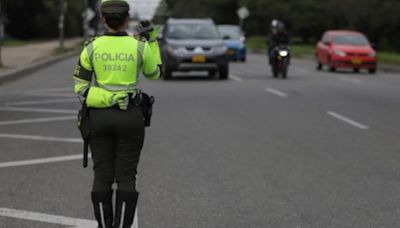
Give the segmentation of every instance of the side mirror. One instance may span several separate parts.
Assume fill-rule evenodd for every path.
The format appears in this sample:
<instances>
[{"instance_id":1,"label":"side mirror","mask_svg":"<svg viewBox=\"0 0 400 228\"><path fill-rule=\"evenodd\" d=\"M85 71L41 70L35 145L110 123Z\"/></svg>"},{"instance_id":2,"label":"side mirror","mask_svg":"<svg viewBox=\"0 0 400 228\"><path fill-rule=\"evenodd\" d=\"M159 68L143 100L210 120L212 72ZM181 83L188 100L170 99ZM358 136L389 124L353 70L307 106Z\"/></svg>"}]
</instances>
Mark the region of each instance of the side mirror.
<instances>
[{"instance_id":1,"label":"side mirror","mask_svg":"<svg viewBox=\"0 0 400 228\"><path fill-rule=\"evenodd\" d=\"M330 42L323 42L324 45L329 46L330 46Z\"/></svg>"},{"instance_id":2,"label":"side mirror","mask_svg":"<svg viewBox=\"0 0 400 228\"><path fill-rule=\"evenodd\" d=\"M223 35L223 40L229 40L230 38L230 36L226 35L224 37Z\"/></svg>"}]
</instances>

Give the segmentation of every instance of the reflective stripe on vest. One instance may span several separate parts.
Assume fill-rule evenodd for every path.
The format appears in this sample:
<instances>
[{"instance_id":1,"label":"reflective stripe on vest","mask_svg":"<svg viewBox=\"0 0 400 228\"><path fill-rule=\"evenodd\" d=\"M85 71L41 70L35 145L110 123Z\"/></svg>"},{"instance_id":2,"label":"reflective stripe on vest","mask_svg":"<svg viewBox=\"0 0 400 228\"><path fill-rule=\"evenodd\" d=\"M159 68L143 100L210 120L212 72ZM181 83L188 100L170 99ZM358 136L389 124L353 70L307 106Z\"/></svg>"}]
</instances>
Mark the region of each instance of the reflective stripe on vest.
<instances>
[{"instance_id":1,"label":"reflective stripe on vest","mask_svg":"<svg viewBox=\"0 0 400 228\"><path fill-rule=\"evenodd\" d=\"M135 91L137 83L133 83L128 85L120 85L122 84L115 85L111 85L101 84L97 82L98 87L102 88L106 90L115 92L120 91Z\"/></svg>"},{"instance_id":2,"label":"reflective stripe on vest","mask_svg":"<svg viewBox=\"0 0 400 228\"><path fill-rule=\"evenodd\" d=\"M90 42L86 48L87 48L87 53L90 63L92 67L93 72L94 71L93 56L94 49L93 44L93 42Z\"/></svg>"}]
</instances>

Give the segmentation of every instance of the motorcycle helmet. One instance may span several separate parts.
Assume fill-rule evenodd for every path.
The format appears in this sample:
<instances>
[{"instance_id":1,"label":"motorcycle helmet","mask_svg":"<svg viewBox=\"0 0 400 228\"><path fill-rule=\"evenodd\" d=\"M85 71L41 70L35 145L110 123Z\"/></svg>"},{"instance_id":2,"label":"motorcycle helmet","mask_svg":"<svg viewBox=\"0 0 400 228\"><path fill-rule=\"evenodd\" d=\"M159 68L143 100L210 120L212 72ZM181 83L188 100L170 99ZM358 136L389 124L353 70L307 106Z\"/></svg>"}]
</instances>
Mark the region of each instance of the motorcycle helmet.
<instances>
[{"instance_id":1,"label":"motorcycle helmet","mask_svg":"<svg viewBox=\"0 0 400 228\"><path fill-rule=\"evenodd\" d=\"M278 28L281 23L278 19L273 19L271 22L270 26L270 30L272 34L274 34L278 33L279 29L278 31Z\"/></svg>"}]
</instances>

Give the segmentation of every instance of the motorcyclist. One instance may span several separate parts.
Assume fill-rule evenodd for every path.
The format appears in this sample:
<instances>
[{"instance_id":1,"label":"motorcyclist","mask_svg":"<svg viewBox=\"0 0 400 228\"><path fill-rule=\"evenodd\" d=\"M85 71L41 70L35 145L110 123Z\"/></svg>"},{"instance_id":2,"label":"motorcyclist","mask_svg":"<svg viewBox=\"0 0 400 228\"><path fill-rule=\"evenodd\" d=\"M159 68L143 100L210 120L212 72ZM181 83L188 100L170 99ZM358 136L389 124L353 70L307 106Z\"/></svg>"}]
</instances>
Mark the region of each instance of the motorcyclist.
<instances>
[{"instance_id":1,"label":"motorcyclist","mask_svg":"<svg viewBox=\"0 0 400 228\"><path fill-rule=\"evenodd\" d=\"M270 64L272 64L274 59L275 54L275 47L282 45L289 45L290 43L290 37L286 29L286 27L284 23L274 18L271 22L270 26L270 30L268 35L267 42L269 48L268 49L269 60Z\"/></svg>"}]
</instances>

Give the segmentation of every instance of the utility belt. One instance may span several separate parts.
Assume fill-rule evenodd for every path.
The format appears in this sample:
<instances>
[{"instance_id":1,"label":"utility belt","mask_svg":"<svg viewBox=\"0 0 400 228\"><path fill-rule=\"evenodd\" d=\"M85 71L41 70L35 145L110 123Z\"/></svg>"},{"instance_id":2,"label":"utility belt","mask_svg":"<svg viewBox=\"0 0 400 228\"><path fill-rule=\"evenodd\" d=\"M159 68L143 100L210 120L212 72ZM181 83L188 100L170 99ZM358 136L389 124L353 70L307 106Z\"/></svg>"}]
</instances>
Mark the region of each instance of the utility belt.
<instances>
[{"instance_id":1,"label":"utility belt","mask_svg":"<svg viewBox=\"0 0 400 228\"><path fill-rule=\"evenodd\" d=\"M82 138L84 142L83 153L83 167L87 167L88 160L88 156L89 142L91 128L90 123L90 114L89 109L86 104L86 100L81 101L82 106L78 113L77 126L80 131ZM139 90L135 93L129 94L129 102L131 105L140 106L143 113L144 121L144 126L149 127L151 123L151 119L152 115L153 105L155 101L155 98Z\"/></svg>"}]
</instances>

